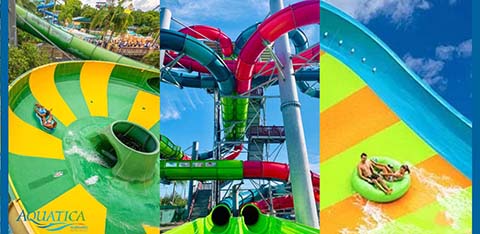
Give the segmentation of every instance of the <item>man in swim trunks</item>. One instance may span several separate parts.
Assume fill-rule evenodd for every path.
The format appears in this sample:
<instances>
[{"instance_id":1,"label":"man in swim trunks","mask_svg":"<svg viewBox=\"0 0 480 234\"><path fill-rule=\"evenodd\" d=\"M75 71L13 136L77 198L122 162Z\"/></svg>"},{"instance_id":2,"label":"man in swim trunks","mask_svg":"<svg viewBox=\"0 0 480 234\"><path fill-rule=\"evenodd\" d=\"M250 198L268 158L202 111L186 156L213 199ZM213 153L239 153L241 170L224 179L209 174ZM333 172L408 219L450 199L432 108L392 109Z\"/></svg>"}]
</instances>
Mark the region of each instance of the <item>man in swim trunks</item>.
<instances>
[{"instance_id":1,"label":"man in swim trunks","mask_svg":"<svg viewBox=\"0 0 480 234\"><path fill-rule=\"evenodd\" d=\"M391 194L393 190L390 188L388 186L383 178L375 172L375 170L374 166L376 163L371 160L367 159L367 154L363 153L361 155L361 162L357 165L358 173L359 177L371 184L375 185L379 188L385 193L387 194Z\"/></svg>"}]
</instances>

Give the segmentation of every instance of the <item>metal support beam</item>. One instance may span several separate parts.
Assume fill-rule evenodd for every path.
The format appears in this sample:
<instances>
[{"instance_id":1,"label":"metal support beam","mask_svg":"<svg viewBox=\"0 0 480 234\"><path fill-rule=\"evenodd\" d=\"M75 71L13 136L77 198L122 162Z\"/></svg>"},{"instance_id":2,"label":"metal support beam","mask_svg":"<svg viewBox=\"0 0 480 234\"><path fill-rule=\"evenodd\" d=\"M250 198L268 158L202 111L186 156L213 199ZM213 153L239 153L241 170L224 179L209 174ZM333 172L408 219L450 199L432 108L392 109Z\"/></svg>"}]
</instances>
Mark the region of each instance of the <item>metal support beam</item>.
<instances>
[{"instance_id":1,"label":"metal support beam","mask_svg":"<svg viewBox=\"0 0 480 234\"><path fill-rule=\"evenodd\" d=\"M16 4L15 0L8 0L8 36L8 44L16 47L18 43L17 38L16 16Z\"/></svg>"},{"instance_id":2,"label":"metal support beam","mask_svg":"<svg viewBox=\"0 0 480 234\"><path fill-rule=\"evenodd\" d=\"M290 55L290 47L287 34L284 34L276 40L274 49L279 61L283 66L281 70L283 77L279 80L279 84L281 100L281 108L286 135L286 141L290 171L290 176L294 198L294 205L297 222L314 227L319 228L319 220L312 188L307 151L301 114L300 109L300 104L296 87L296 81L293 75L294 71ZM280 10L284 7L283 0L270 0L270 11L272 14Z\"/></svg>"},{"instance_id":3,"label":"metal support beam","mask_svg":"<svg viewBox=\"0 0 480 234\"><path fill-rule=\"evenodd\" d=\"M187 207L190 212L192 204L193 196L193 180L190 180L189 182L188 199L188 203ZM192 154L191 159L193 160L197 160L199 148L199 143L198 141L194 141L192 145Z\"/></svg>"},{"instance_id":4,"label":"metal support beam","mask_svg":"<svg viewBox=\"0 0 480 234\"><path fill-rule=\"evenodd\" d=\"M160 11L160 28L163 29L170 29L172 14L170 10L166 8L161 8ZM162 68L165 55L165 50L160 50L160 68Z\"/></svg>"},{"instance_id":5,"label":"metal support beam","mask_svg":"<svg viewBox=\"0 0 480 234\"><path fill-rule=\"evenodd\" d=\"M221 157L222 140L221 133L221 106L220 94L218 89L214 89L214 95L213 93L214 99L214 145L215 149L214 150L214 159L218 161ZM213 181L212 184L212 207L215 207L220 201L220 195L219 182L217 181Z\"/></svg>"}]
</instances>

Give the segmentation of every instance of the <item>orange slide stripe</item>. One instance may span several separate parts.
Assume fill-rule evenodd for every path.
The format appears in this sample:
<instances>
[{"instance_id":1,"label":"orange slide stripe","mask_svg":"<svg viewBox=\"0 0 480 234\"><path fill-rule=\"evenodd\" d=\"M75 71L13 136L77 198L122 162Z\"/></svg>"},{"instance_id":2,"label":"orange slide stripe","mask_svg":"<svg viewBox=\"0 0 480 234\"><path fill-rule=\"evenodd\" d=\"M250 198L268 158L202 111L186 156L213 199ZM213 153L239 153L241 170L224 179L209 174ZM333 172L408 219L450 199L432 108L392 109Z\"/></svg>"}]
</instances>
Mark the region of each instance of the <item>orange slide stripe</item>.
<instances>
[{"instance_id":1,"label":"orange slide stripe","mask_svg":"<svg viewBox=\"0 0 480 234\"><path fill-rule=\"evenodd\" d=\"M359 199L354 195L320 212L320 220L324 220L321 223L321 233L337 233L344 228L353 229L362 224L362 218L365 214L362 213L361 207L357 204ZM418 177L413 172L411 187L404 197L392 203L378 204L386 215L394 219L415 211L435 201L436 192L430 192L432 189L425 184L420 182ZM439 155L436 155L416 165L416 168L420 168L436 175L448 176L451 179L447 181L436 181L443 186L451 186L455 185L464 188L471 186L471 181Z\"/></svg>"},{"instance_id":2,"label":"orange slide stripe","mask_svg":"<svg viewBox=\"0 0 480 234\"><path fill-rule=\"evenodd\" d=\"M372 135L399 121L398 117L386 106L370 88L364 87L349 96L335 105L322 112L320 118L320 146L320 160L322 162L343 151Z\"/></svg>"}]
</instances>

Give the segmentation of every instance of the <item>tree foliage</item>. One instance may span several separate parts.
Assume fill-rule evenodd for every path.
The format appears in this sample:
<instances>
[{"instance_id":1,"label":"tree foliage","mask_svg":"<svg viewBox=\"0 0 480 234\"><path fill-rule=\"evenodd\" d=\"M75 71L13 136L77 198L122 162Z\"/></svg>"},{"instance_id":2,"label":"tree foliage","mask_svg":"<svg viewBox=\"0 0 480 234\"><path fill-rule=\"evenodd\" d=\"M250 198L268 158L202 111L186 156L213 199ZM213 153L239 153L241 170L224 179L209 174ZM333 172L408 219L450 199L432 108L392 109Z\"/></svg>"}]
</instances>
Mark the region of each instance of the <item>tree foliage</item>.
<instances>
[{"instance_id":1,"label":"tree foliage","mask_svg":"<svg viewBox=\"0 0 480 234\"><path fill-rule=\"evenodd\" d=\"M79 0L68 0L67 2L66 0L64 5L60 6L60 12L58 16L58 18L59 22L63 22L70 23L72 22L73 17L80 16L82 12L82 2Z\"/></svg>"},{"instance_id":2,"label":"tree foliage","mask_svg":"<svg viewBox=\"0 0 480 234\"><path fill-rule=\"evenodd\" d=\"M31 41L23 41L19 40L20 43L18 47L9 47L9 54L8 61L9 65L8 69L9 73L9 82L16 78L22 74L34 68L51 62L49 58L42 53L35 43Z\"/></svg>"},{"instance_id":3,"label":"tree foliage","mask_svg":"<svg viewBox=\"0 0 480 234\"><path fill-rule=\"evenodd\" d=\"M159 68L160 58L160 54L159 50L155 50L147 54L143 57L141 61L144 63L154 66L158 68Z\"/></svg>"},{"instance_id":4,"label":"tree foliage","mask_svg":"<svg viewBox=\"0 0 480 234\"><path fill-rule=\"evenodd\" d=\"M173 197L172 195L171 195L163 197L160 200L160 204L163 205L167 205L182 206L182 207L187 205L187 199L182 198L178 193L174 193Z\"/></svg>"}]
</instances>

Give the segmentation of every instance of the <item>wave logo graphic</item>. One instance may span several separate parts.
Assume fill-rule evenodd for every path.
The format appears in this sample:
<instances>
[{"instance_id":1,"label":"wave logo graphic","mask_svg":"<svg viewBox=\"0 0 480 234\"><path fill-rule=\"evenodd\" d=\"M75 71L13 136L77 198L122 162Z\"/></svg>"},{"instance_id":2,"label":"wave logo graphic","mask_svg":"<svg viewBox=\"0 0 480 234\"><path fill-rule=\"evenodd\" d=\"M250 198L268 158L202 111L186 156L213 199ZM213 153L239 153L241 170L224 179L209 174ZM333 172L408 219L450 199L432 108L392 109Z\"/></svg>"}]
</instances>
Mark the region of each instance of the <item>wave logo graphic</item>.
<instances>
[{"instance_id":1,"label":"wave logo graphic","mask_svg":"<svg viewBox=\"0 0 480 234\"><path fill-rule=\"evenodd\" d=\"M88 231L88 226L84 223L86 220L84 213L81 211L74 210L72 211L63 210L47 211L42 211L26 212L22 210L22 211L17 218L17 222L21 220L25 221L29 221L39 228L52 232L57 232L69 228L70 230L81 231Z\"/></svg>"}]
</instances>

